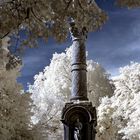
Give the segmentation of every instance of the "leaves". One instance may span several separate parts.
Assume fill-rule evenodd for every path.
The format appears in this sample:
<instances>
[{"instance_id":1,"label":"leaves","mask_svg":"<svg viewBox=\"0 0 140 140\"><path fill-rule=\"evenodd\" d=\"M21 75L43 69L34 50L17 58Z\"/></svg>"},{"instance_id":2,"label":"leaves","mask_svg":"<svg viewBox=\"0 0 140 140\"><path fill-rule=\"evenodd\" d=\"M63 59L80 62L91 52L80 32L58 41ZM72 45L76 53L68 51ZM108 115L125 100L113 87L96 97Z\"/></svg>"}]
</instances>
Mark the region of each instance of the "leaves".
<instances>
[{"instance_id":1,"label":"leaves","mask_svg":"<svg viewBox=\"0 0 140 140\"><path fill-rule=\"evenodd\" d=\"M112 97L110 98L106 97L102 99L100 106L98 108L98 124L99 130L98 137L99 135L99 140L105 140L109 138L114 140L119 139L137 140L140 139L140 111L140 102L139 104L140 96L140 64L132 62L131 64L124 67L120 69L120 75L114 78L114 82L115 88L116 88Z\"/></svg>"},{"instance_id":2,"label":"leaves","mask_svg":"<svg viewBox=\"0 0 140 140\"><path fill-rule=\"evenodd\" d=\"M66 40L69 30L68 19L72 17L75 21L78 27L81 28L86 27L89 31L93 31L99 29L106 20L106 15L97 5L94 1L90 2L90 3L85 0L74 0L76 1L70 0L69 1L63 0L12 0L10 1L5 1L1 2L0 9L0 37L2 38L9 34L15 34L20 30L24 28L28 33L29 37L28 38L28 42L32 42L30 41L33 40L32 45L34 45L34 39L35 41L38 37L42 37L46 40L47 40L49 36L53 36L57 41L62 42Z\"/></svg>"},{"instance_id":3,"label":"leaves","mask_svg":"<svg viewBox=\"0 0 140 140\"><path fill-rule=\"evenodd\" d=\"M136 8L140 7L140 0L117 0L118 5L122 7L135 8Z\"/></svg>"},{"instance_id":4,"label":"leaves","mask_svg":"<svg viewBox=\"0 0 140 140\"><path fill-rule=\"evenodd\" d=\"M72 47L68 48L65 53L56 54L58 53L53 54L53 57L49 66L46 66L43 71L36 75L35 75L34 79L34 83L33 85L29 85L29 90L32 94L32 98L34 103L36 107L34 110L35 114L34 115L34 120L39 121L37 125L42 124L40 127L42 128L42 133L45 132L50 136L50 139L55 136L56 137L54 139L58 140L58 135L62 136L63 132L62 133L62 128L59 120L60 120L61 111L63 107L65 102L69 101L71 94L71 65L70 67L71 61L71 51ZM96 63L91 60L87 60L87 68L88 74L87 72L88 82L88 93L90 101L92 101L94 105L98 106L99 104L99 98L103 96L110 95L108 96L112 95L113 91L111 85L110 85L108 76L105 71L100 65ZM60 129L55 129L58 128Z\"/></svg>"},{"instance_id":5,"label":"leaves","mask_svg":"<svg viewBox=\"0 0 140 140\"><path fill-rule=\"evenodd\" d=\"M9 38L7 37L3 39L2 40L2 45L0 48L0 96L0 138L4 140L15 139L22 139L27 140L31 139L32 135L29 130L29 129L31 125L30 118L32 114L31 113L31 108L32 102L30 96L30 94L21 94L22 87L21 85L17 83L17 79L21 65L21 61L16 57L10 54L8 49L7 48L9 45Z\"/></svg>"}]
</instances>

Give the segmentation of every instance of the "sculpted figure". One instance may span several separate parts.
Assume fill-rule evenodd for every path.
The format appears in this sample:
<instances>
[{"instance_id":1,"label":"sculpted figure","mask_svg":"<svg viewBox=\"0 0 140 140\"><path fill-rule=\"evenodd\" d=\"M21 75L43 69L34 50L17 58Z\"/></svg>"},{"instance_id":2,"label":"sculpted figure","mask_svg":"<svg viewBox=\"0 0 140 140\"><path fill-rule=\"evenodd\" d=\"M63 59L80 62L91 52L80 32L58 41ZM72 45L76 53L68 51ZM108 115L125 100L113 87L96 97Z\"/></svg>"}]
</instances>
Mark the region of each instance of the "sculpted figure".
<instances>
[{"instance_id":1,"label":"sculpted figure","mask_svg":"<svg viewBox=\"0 0 140 140\"><path fill-rule=\"evenodd\" d=\"M75 126L74 131L74 139L77 140L81 140L82 136L81 135L82 126L83 127L81 122L80 122L78 118L77 120L74 126Z\"/></svg>"}]
</instances>

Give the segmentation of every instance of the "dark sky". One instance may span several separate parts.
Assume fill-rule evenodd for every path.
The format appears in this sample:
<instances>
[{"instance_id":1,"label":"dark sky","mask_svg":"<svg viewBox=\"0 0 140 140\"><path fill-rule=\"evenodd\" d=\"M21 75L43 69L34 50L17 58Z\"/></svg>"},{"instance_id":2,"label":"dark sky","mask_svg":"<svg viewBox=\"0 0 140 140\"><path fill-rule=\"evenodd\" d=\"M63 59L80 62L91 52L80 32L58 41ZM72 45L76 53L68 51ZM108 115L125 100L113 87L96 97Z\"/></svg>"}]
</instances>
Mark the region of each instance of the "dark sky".
<instances>
[{"instance_id":1,"label":"dark sky","mask_svg":"<svg viewBox=\"0 0 140 140\"><path fill-rule=\"evenodd\" d=\"M109 17L108 21L106 23L102 28L102 29L98 31L93 33L89 33L87 43L88 59L92 59L100 64L113 76L118 74L118 68L126 65L130 63L130 61L139 62L140 62L140 55L139 57L140 49L140 9L132 9L128 10L127 8L119 8L115 5L113 4L114 0L95 0L97 1L99 6L106 11ZM71 41L69 39L66 43L60 44L56 43L53 39L50 39L48 43L46 43L42 41L40 43L40 47L38 48L30 49L26 49L26 50L23 56L23 63L24 63L23 67L21 71L21 77L17 80L22 83L25 89L27 89L27 83L33 83L33 78L35 74L37 74L44 69L45 66L49 65L52 54L56 52L60 53L65 50L65 49L71 45Z\"/></svg>"}]
</instances>

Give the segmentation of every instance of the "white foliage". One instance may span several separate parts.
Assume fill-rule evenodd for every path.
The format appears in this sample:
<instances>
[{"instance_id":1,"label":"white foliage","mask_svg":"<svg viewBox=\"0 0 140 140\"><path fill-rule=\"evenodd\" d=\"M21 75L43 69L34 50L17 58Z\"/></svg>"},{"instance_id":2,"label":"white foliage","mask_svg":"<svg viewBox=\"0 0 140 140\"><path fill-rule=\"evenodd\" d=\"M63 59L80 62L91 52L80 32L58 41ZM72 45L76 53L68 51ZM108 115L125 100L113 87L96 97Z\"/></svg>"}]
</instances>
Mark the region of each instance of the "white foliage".
<instances>
[{"instance_id":1,"label":"white foliage","mask_svg":"<svg viewBox=\"0 0 140 140\"><path fill-rule=\"evenodd\" d=\"M107 97L102 99L102 101L99 107L98 106L99 124L99 132L100 138L98 139L109 140L113 140L111 139L117 140L117 138L133 140L139 140L140 138L140 88L140 64L138 63L134 63L132 62L131 64L120 69L120 74L116 79L115 77L114 83L116 88L113 96L110 98ZM106 137L108 134L108 138Z\"/></svg>"},{"instance_id":2,"label":"white foliage","mask_svg":"<svg viewBox=\"0 0 140 140\"><path fill-rule=\"evenodd\" d=\"M3 38L5 39L0 40L1 41L0 48L0 70L4 70L7 62L8 62L8 57L7 56L9 52L8 47L10 44L9 45L10 38L8 37Z\"/></svg>"},{"instance_id":3,"label":"white foliage","mask_svg":"<svg viewBox=\"0 0 140 140\"><path fill-rule=\"evenodd\" d=\"M22 89L21 85L17 83L17 76L18 78L20 68L18 66L21 64L16 65L11 69L7 70L6 67L7 64L10 63L8 55L10 55L9 50L7 49L9 45L9 38L7 37L2 40L2 46L0 46L0 138L1 140L5 140L18 139L18 140L22 139L26 140L30 138L31 135L29 131L28 131L30 123L30 115L31 117L30 110L30 106L29 104L31 103L30 94L20 94L21 89Z\"/></svg>"},{"instance_id":4,"label":"white foliage","mask_svg":"<svg viewBox=\"0 0 140 140\"><path fill-rule=\"evenodd\" d=\"M62 135L60 124L60 115L65 102L69 101L71 92L71 51L72 47L68 48L65 53L58 54L56 53L54 54L52 59L50 65L45 67L44 71L39 73L38 75L35 75L34 80L35 80L33 85L29 85L29 92L33 93L32 96L33 101L36 106L35 110L35 114L33 118L34 123L41 123L47 127L46 129L47 133L56 133L54 134L58 139L58 135ZM88 60L87 62L87 66L88 74L87 72L88 86L88 92L90 101L92 101L94 105L98 106L100 97L107 95L111 95L113 91L108 79L108 74L106 74L105 70L98 64L92 61L93 60Z\"/></svg>"}]
</instances>

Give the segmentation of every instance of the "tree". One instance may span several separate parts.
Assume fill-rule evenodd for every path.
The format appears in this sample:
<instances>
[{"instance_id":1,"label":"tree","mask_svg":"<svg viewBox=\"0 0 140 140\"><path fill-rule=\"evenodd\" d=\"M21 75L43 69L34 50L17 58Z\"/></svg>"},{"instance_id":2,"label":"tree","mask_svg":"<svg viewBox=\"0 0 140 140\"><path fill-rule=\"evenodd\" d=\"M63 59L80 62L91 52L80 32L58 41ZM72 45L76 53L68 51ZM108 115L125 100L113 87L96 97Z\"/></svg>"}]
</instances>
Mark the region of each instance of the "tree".
<instances>
[{"instance_id":1,"label":"tree","mask_svg":"<svg viewBox=\"0 0 140 140\"><path fill-rule=\"evenodd\" d=\"M73 19L77 26L77 27L81 29L85 27L86 27L88 31L93 31L100 27L104 23L106 19L106 15L97 5L94 0L89 0L88 2L85 0L60 0L58 1L52 0L5 0L7 1L2 0L0 3L0 16L1 14L0 20L2 21L0 24L0 34L1 38L3 38L8 35L13 35L14 33L17 37L18 36L20 35L19 31L20 29L24 30L27 34L28 40L23 41L23 45L27 45L32 47L34 43L35 47L38 36L39 37L44 37L45 40L47 40L49 36L53 36L56 40L61 41L63 41L68 33L68 20L72 21ZM6 69L8 70L12 68L14 66L15 68L17 58L13 56L9 55L10 59L4 58L9 61L11 62L6 64ZM124 0L130 2L133 6L133 3L129 0ZM124 5L122 1L120 1L122 6ZM130 7L130 6L127 2L126 5ZM137 5L139 4L137 0ZM2 74L4 74L3 72L2 70ZM64 99L67 98L66 96ZM5 61L4 64L5 66Z\"/></svg>"},{"instance_id":2,"label":"tree","mask_svg":"<svg viewBox=\"0 0 140 140\"><path fill-rule=\"evenodd\" d=\"M30 128L31 122L30 123L31 111L31 101L30 94L21 94L22 87L21 85L17 83L16 79L19 74L20 66L21 68L21 63L20 59L16 58L15 56L11 55L7 48L9 46L8 41L9 43L9 38L4 38L2 41L2 46L0 46L0 72L0 138L3 140L18 140L22 139L27 140L31 138L33 136L30 132Z\"/></svg>"},{"instance_id":3,"label":"tree","mask_svg":"<svg viewBox=\"0 0 140 140\"><path fill-rule=\"evenodd\" d=\"M138 0L118 0L118 5L122 7L135 8L136 8L140 7L140 1Z\"/></svg>"},{"instance_id":4,"label":"tree","mask_svg":"<svg viewBox=\"0 0 140 140\"><path fill-rule=\"evenodd\" d=\"M0 33L1 38L2 38L9 34L16 34L21 29L23 29L28 35L28 46L32 46L36 44L36 40L38 37L42 37L46 40L47 40L49 36L53 36L57 41L64 41L66 38L68 34L69 30L69 23L72 19L70 18L73 18L76 25L80 28L86 27L88 31L93 31L100 27L104 22L106 20L106 16L104 12L99 8L94 0L88 0L90 1L82 0L57 0L59 1L53 0L5 0L7 1L2 0L0 4L0 8L1 22ZM25 46L27 42L27 39L24 43Z\"/></svg>"},{"instance_id":5,"label":"tree","mask_svg":"<svg viewBox=\"0 0 140 140\"><path fill-rule=\"evenodd\" d=\"M33 46L33 44L36 45L37 39L38 37L42 37L46 40L47 40L49 36L53 36L57 41L63 41L66 39L68 32L68 21L70 21L70 18L73 18L77 26L81 29L84 27L86 27L88 31L93 31L101 27L104 22L106 21L107 17L105 13L99 8L94 0L57 0L59 1L51 0L1 0L0 5L0 14L1 16L0 20L2 21L0 25L0 37L2 38L10 34L15 34L19 37L19 30L25 30L28 35L27 34L28 41L26 40L23 41L23 45ZM140 5L140 4L139 0L117 0L117 2L120 6L124 7L125 6L129 8L139 7Z\"/></svg>"},{"instance_id":6,"label":"tree","mask_svg":"<svg viewBox=\"0 0 140 140\"><path fill-rule=\"evenodd\" d=\"M62 129L60 129L62 126L59 120L60 120L60 114L65 102L69 101L70 96L71 92L71 69L70 65L71 57L71 48L72 50L71 46L70 48L66 50L66 53L57 54L57 53L54 54L52 59L50 65L45 67L43 72L40 72L37 76L36 74L34 78L35 80L33 85L29 85L29 92L31 92L33 101L36 106L35 110L35 114L33 118L33 120L38 121L39 125L41 125L46 129L44 129L48 135L48 139L52 139L52 135L58 137L55 139L62 139ZM93 104L97 106L99 105L99 101L101 97L107 95L111 96L113 92L112 87L110 83L108 75L105 71L100 65L90 60L87 61L88 79L88 92L89 98L93 103Z\"/></svg>"},{"instance_id":7,"label":"tree","mask_svg":"<svg viewBox=\"0 0 140 140\"><path fill-rule=\"evenodd\" d=\"M98 115L99 121L98 119L99 127L99 131L98 136L99 134L99 140L107 140L109 137L109 140L118 138L121 139L136 140L140 139L140 110L139 112L140 105L139 101L140 97L140 64L138 63L134 63L132 62L131 64L124 67L120 69L120 75L116 77L114 81L115 87L116 88L114 94L111 98L106 97L102 99L102 101L98 109Z\"/></svg>"}]
</instances>

